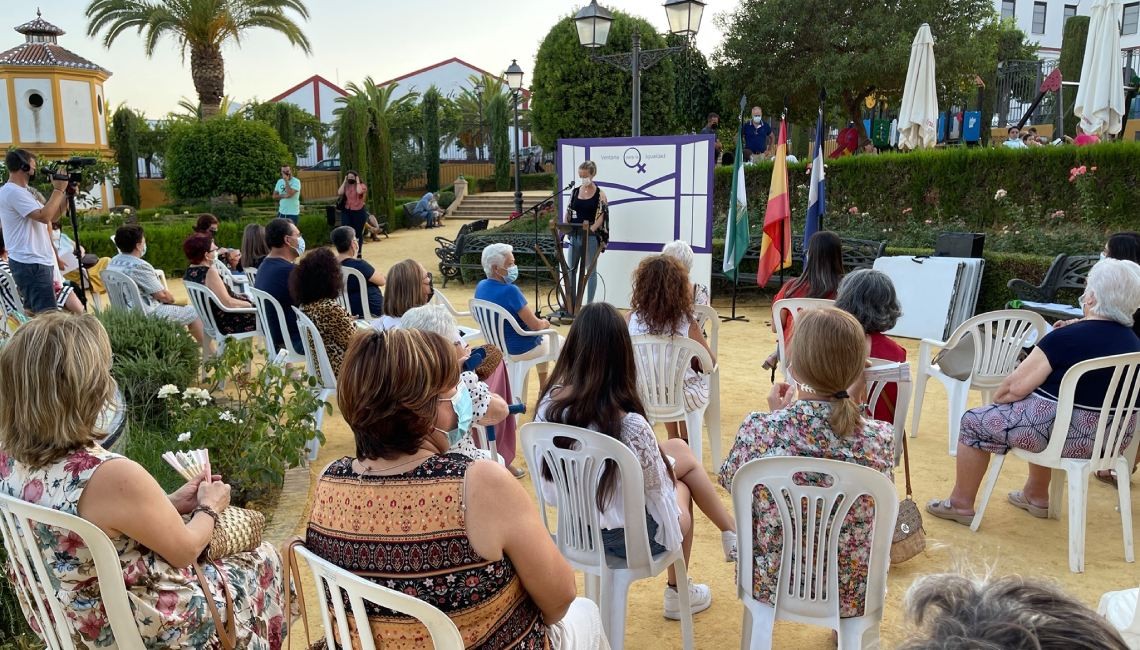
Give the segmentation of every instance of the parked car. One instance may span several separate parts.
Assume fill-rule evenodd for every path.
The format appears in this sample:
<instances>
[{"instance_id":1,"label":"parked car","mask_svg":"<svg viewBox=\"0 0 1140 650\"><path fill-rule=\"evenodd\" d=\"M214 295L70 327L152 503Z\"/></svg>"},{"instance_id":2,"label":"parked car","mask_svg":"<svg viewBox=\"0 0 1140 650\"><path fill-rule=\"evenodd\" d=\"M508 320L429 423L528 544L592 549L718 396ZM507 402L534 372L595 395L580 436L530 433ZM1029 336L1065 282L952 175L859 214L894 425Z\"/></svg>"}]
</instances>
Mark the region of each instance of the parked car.
<instances>
[{"instance_id":1,"label":"parked car","mask_svg":"<svg viewBox=\"0 0 1140 650\"><path fill-rule=\"evenodd\" d=\"M306 168L307 170L316 171L340 171L340 162L339 158L331 158L322 160L313 165Z\"/></svg>"}]
</instances>

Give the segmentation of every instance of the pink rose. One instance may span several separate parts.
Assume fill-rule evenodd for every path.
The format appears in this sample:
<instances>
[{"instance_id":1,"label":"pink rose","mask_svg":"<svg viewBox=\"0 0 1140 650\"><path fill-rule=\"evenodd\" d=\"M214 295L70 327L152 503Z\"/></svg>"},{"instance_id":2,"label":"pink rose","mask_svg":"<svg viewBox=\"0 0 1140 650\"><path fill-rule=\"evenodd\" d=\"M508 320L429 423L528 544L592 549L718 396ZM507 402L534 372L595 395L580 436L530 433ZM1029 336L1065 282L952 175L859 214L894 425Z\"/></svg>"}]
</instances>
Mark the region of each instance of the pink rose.
<instances>
[{"instance_id":1,"label":"pink rose","mask_svg":"<svg viewBox=\"0 0 1140 650\"><path fill-rule=\"evenodd\" d=\"M0 450L0 479L6 479L11 473L11 468L10 457L4 452Z\"/></svg>"},{"instance_id":2,"label":"pink rose","mask_svg":"<svg viewBox=\"0 0 1140 650\"><path fill-rule=\"evenodd\" d=\"M169 591L160 591L158 597L156 604L156 609L165 616L169 617L174 611L179 602L179 598L177 592Z\"/></svg>"},{"instance_id":3,"label":"pink rose","mask_svg":"<svg viewBox=\"0 0 1140 650\"><path fill-rule=\"evenodd\" d=\"M93 610L86 616L79 621L79 631L82 636L87 639L98 639L107 625L107 622L102 612L102 607L97 610Z\"/></svg>"},{"instance_id":4,"label":"pink rose","mask_svg":"<svg viewBox=\"0 0 1140 650\"><path fill-rule=\"evenodd\" d=\"M39 479L35 479L26 484L22 493L22 499L27 502L38 504L44 493L44 485Z\"/></svg>"},{"instance_id":5,"label":"pink rose","mask_svg":"<svg viewBox=\"0 0 1140 650\"><path fill-rule=\"evenodd\" d=\"M856 215L860 212L857 206L853 206L848 209L848 213L852 215Z\"/></svg>"}]
</instances>

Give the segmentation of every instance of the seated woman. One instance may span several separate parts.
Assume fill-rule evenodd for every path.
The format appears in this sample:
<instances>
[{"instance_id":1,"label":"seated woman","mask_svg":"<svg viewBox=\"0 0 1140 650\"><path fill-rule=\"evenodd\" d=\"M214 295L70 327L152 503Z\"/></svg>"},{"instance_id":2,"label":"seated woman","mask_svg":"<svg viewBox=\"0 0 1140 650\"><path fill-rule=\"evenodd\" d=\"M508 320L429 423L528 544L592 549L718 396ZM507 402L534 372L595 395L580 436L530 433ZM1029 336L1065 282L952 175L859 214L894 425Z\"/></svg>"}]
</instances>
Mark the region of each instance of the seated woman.
<instances>
[{"instance_id":1,"label":"seated woman","mask_svg":"<svg viewBox=\"0 0 1140 650\"><path fill-rule=\"evenodd\" d=\"M1140 340L1132 330L1133 314L1140 305L1140 266L1132 262L1105 258L1092 267L1080 302L1085 315L1081 320L1045 335L1022 363L1001 383L994 397L994 404L969 410L962 416L956 461L956 482L948 499L933 499L925 508L931 515L969 525L973 521L976 494L988 467L990 454L1004 454L1013 447L1039 453L1047 447L1055 418L1062 377L1072 366L1084 360L1140 351ZM1071 458L1090 458L1101 406L1111 378L1111 370L1102 370L1082 378L1075 390L1075 405L1061 456ZM1047 518L1051 469L1031 464L1023 489L1008 493L1009 503L1040 518ZM1133 423L1126 436L1125 445L1131 440Z\"/></svg>"},{"instance_id":2,"label":"seated woman","mask_svg":"<svg viewBox=\"0 0 1140 650\"><path fill-rule=\"evenodd\" d=\"M259 224L250 224L244 229L240 252L240 259L243 270L256 269L269 253L269 248L265 239L265 228Z\"/></svg>"},{"instance_id":3,"label":"seated woman","mask_svg":"<svg viewBox=\"0 0 1140 650\"><path fill-rule=\"evenodd\" d=\"M112 356L109 338L95 316L51 313L38 316L19 328L0 352L0 493L83 518L105 531L118 553L130 604L145 647L180 648L218 647L218 637L205 598L212 596L220 612L226 612L223 588L233 597L238 647L278 649L287 630L281 557L268 541L252 551L201 564L211 593L204 595L192 566L210 541L218 515L228 507L231 488L217 476L199 476L168 496L141 465L98 446L97 418L116 386L110 372ZM102 648L113 644L112 633L92 584L97 580L89 549L71 536L61 536L46 529L37 534L43 546L44 562L53 573L52 588L65 605L64 613L79 648ZM16 580L28 579L15 568Z\"/></svg>"},{"instance_id":4,"label":"seated woman","mask_svg":"<svg viewBox=\"0 0 1140 650\"><path fill-rule=\"evenodd\" d=\"M390 588L421 599L452 617L468 648L607 648L597 607L590 601L575 597L575 575L548 534L527 491L499 464L448 452L447 434L438 431L436 421L441 395L454 388L460 374L452 343L433 333L394 328L383 332L365 330L351 342L338 379L337 403L355 438L356 455L331 462L317 482L306 539L307 547L327 561ZM370 613L370 629L380 646L430 647L427 630L418 621L377 608ZM364 555L375 560L366 567L359 561ZM445 561L439 561L441 549L447 549Z\"/></svg>"},{"instance_id":5,"label":"seated woman","mask_svg":"<svg viewBox=\"0 0 1140 650\"><path fill-rule=\"evenodd\" d=\"M777 300L799 298L834 299L844 272L841 240L836 233L829 231L818 231L809 238L802 272L800 276L785 283L773 298L773 306ZM793 323L791 315L785 313L782 319L785 349L789 346L792 339ZM778 352L773 352L761 366L767 369L775 369L778 363ZM770 331L776 332L774 316Z\"/></svg>"},{"instance_id":6,"label":"seated woman","mask_svg":"<svg viewBox=\"0 0 1140 650\"><path fill-rule=\"evenodd\" d=\"M538 318L529 306L523 293L513 283L519 278L511 244L493 243L483 249L481 259L486 278L478 283L473 298L497 304L513 316L522 331L535 331L550 328L549 320ZM507 327L505 333L506 352L516 359L531 359L549 354L549 337L527 337L517 334L513 328ZM548 372L548 362L541 362L537 367L540 383L545 384Z\"/></svg>"},{"instance_id":7,"label":"seated woman","mask_svg":"<svg viewBox=\"0 0 1140 650\"><path fill-rule=\"evenodd\" d=\"M350 268L360 272L366 282L367 305L361 305L360 292L357 279L353 277L348 280L346 286L353 317L365 319L365 306L368 314L382 315L383 307L383 296L379 288L385 285L385 277L368 262L358 257L359 253L359 244L352 226L341 226L332 231L330 239L336 250L338 260L343 267Z\"/></svg>"},{"instance_id":8,"label":"seated woman","mask_svg":"<svg viewBox=\"0 0 1140 650\"><path fill-rule=\"evenodd\" d=\"M893 328L901 314L901 308L891 279L884 273L870 269L859 269L845 276L839 284L835 307L848 312L858 320L867 336L871 358L900 363L906 361L906 350L882 332ZM873 415L874 419L893 423L898 390L898 386L893 383L884 387L880 400L876 405Z\"/></svg>"},{"instance_id":9,"label":"seated woman","mask_svg":"<svg viewBox=\"0 0 1140 650\"><path fill-rule=\"evenodd\" d=\"M196 234L189 237L183 244L184 253L190 265L185 272L183 281L202 284L211 290L225 308L253 308L252 302L234 293L223 280L217 269L216 262L218 247L212 238L207 234ZM215 321L221 333L228 334L251 332L257 330L256 313L231 313L220 310L215 305L211 305Z\"/></svg>"},{"instance_id":10,"label":"seated woman","mask_svg":"<svg viewBox=\"0 0 1140 650\"><path fill-rule=\"evenodd\" d=\"M405 259L389 268L385 283L386 295L383 306L383 315L370 323L374 328L381 331L400 327L402 317L409 309L427 304L433 291L432 276L423 266L413 259Z\"/></svg>"},{"instance_id":11,"label":"seated woman","mask_svg":"<svg viewBox=\"0 0 1140 650\"><path fill-rule=\"evenodd\" d=\"M892 479L894 462L892 426L884 422L864 420L850 392L860 384L868 351L863 327L850 314L830 306L801 315L790 357L795 360L798 391L781 382L774 385L768 397L769 413L754 412L746 417L719 475L721 485L731 491L733 478L738 469L750 460L772 456L793 456L839 460L869 467ZM856 502L843 522L839 542L839 573L840 617L855 617L863 614L872 533L889 535L891 531L873 531L874 504L866 495ZM755 527L753 596L761 602L772 604L780 572L783 541L780 514L770 492L762 486L755 491L752 510Z\"/></svg>"},{"instance_id":12,"label":"seated woman","mask_svg":"<svg viewBox=\"0 0 1140 650\"><path fill-rule=\"evenodd\" d=\"M681 262L687 273L691 273L694 259L694 253L690 245L686 242L682 240L676 240L665 245L662 250L662 254L672 257ZM694 282L692 285L693 291L693 303L696 305L709 306L711 301L709 287L699 283Z\"/></svg>"},{"instance_id":13,"label":"seated woman","mask_svg":"<svg viewBox=\"0 0 1140 650\"><path fill-rule=\"evenodd\" d=\"M310 251L299 259L289 278L291 297L295 306L313 321L321 337L334 374L339 374L342 359L352 337L358 330L355 319L337 302L342 286L340 265L330 248L322 247Z\"/></svg>"},{"instance_id":14,"label":"seated woman","mask_svg":"<svg viewBox=\"0 0 1140 650\"><path fill-rule=\"evenodd\" d=\"M689 288L690 284L686 270L677 259L663 255L655 255L642 260L634 273L631 309L628 315L628 331L631 336L648 335L691 338L705 348L715 365L716 360L693 315L693 295ZM706 376L693 367L686 371L684 386L685 411L693 412L709 402L709 387ZM683 422L665 424L669 438L679 437L688 442L687 425Z\"/></svg>"},{"instance_id":15,"label":"seated woman","mask_svg":"<svg viewBox=\"0 0 1140 650\"><path fill-rule=\"evenodd\" d=\"M1114 233L1107 241L1101 254L1101 258L1110 258L1120 260L1125 260L1140 264L1140 234L1129 231ZM1133 314L1133 332L1140 336L1140 309ZM1081 319L1070 319L1053 323L1054 328L1062 327L1079 321Z\"/></svg>"},{"instance_id":16,"label":"seated woman","mask_svg":"<svg viewBox=\"0 0 1140 650\"><path fill-rule=\"evenodd\" d=\"M458 383L443 394L437 408L436 428L447 433L451 452L461 453L473 459L487 458L492 460L490 453L477 447L471 435L471 427L473 423L486 426L499 424L509 416L507 402L495 393L472 371L462 371ZM456 359L461 369L471 354L471 349L460 335L456 321L444 305L429 305L414 308L406 312L402 320L402 328L435 333L453 343Z\"/></svg>"},{"instance_id":17,"label":"seated woman","mask_svg":"<svg viewBox=\"0 0 1140 650\"><path fill-rule=\"evenodd\" d=\"M644 478L647 530L653 555L682 547L688 564L693 535L692 501L722 530L722 548L726 562L736 559L736 524L717 494L713 484L686 444L674 438L658 444L637 390L637 373L631 339L622 317L613 306L605 302L588 304L576 317L548 384L543 386L534 420L563 424L592 430L610 436L628 446L639 460ZM624 532L626 515L620 498L621 478L611 464L604 472L598 502L605 552L623 559L626 555ZM664 598L664 617L680 620L676 575L670 566ZM688 587L693 613L703 611L711 605L711 591L707 585L690 583ZM541 487L552 503L556 498L549 470L543 467Z\"/></svg>"}]
</instances>

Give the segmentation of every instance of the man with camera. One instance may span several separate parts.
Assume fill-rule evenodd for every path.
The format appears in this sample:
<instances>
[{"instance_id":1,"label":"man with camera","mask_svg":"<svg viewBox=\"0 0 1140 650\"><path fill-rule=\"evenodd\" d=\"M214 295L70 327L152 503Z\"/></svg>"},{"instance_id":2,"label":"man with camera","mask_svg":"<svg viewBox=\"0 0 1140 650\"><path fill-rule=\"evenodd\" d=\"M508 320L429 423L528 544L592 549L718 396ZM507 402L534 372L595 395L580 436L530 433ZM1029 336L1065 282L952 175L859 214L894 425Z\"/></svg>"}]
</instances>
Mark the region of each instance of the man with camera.
<instances>
[{"instance_id":1,"label":"man with camera","mask_svg":"<svg viewBox=\"0 0 1140 650\"><path fill-rule=\"evenodd\" d=\"M25 149L14 149L6 153L5 165L9 173L8 181L0 187L0 227L3 231L9 254L9 261L13 277L22 296L26 308L34 314L57 309L53 270L58 262L51 235L51 223L64 212L68 179L52 178L53 192L42 206L27 189L37 170L37 160L35 155Z\"/></svg>"}]
</instances>

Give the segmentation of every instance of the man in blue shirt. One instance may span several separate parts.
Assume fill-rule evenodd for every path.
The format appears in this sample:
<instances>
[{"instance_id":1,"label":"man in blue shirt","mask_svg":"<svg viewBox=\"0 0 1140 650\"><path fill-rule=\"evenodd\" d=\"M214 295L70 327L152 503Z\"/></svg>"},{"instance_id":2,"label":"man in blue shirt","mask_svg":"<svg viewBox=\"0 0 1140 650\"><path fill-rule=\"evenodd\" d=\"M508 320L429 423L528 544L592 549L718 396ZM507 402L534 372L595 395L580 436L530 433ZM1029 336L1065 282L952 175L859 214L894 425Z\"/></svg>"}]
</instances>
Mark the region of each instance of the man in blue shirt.
<instances>
[{"instance_id":1,"label":"man in blue shirt","mask_svg":"<svg viewBox=\"0 0 1140 650\"><path fill-rule=\"evenodd\" d=\"M757 156L763 156L768 148L772 133L772 129L763 119L762 109L757 105L751 108L751 120L743 126L743 136L745 147Z\"/></svg>"},{"instance_id":2,"label":"man in blue shirt","mask_svg":"<svg viewBox=\"0 0 1140 650\"><path fill-rule=\"evenodd\" d=\"M429 191L423 195L413 208L413 214L425 220L425 228L432 228L438 226L438 214L433 203L438 199L434 193Z\"/></svg>"},{"instance_id":3,"label":"man in blue shirt","mask_svg":"<svg viewBox=\"0 0 1140 650\"><path fill-rule=\"evenodd\" d=\"M289 288L289 278L295 266L295 260L304 252L305 242L296 226L289 219L277 218L269 222L265 229L265 240L270 249L268 256L259 265L254 287L273 296L282 308L287 331L296 352L302 352L302 344L296 322L296 316L292 309L293 303ZM270 309L267 324L275 349L279 350L284 347L276 314Z\"/></svg>"}]
</instances>

